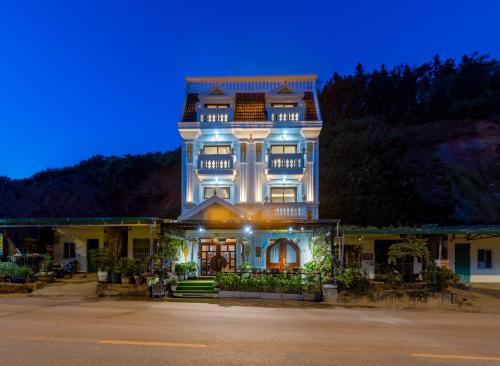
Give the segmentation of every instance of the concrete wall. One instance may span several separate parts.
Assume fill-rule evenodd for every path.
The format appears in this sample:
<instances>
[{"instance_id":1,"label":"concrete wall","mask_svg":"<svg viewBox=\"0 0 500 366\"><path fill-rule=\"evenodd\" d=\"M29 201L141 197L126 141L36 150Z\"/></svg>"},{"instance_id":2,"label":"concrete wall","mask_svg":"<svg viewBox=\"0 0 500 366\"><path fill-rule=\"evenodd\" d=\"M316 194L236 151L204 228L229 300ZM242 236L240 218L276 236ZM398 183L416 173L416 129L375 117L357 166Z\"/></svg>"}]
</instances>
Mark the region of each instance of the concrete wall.
<instances>
[{"instance_id":1,"label":"concrete wall","mask_svg":"<svg viewBox=\"0 0 500 366\"><path fill-rule=\"evenodd\" d=\"M471 240L456 238L454 239L450 236L448 240L449 260L450 269L455 270L455 244L462 244L470 243L470 275L471 273L470 282L500 282L500 238L490 238ZM492 269L479 269L477 261L478 249L488 249L492 250Z\"/></svg>"}]
</instances>

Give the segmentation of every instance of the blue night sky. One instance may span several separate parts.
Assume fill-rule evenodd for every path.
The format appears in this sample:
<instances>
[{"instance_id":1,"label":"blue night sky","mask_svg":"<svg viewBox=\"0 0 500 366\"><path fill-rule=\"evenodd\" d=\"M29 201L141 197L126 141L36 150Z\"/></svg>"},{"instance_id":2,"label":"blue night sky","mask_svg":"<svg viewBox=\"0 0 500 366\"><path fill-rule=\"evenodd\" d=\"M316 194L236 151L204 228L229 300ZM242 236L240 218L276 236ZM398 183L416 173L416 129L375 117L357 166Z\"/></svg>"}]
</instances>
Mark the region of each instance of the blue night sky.
<instances>
[{"instance_id":1,"label":"blue night sky","mask_svg":"<svg viewBox=\"0 0 500 366\"><path fill-rule=\"evenodd\" d=\"M416 64L430 60L434 54L456 58L476 51L500 58L500 2L496 0L414 1L245 1L101 1L6 1L0 1L0 174L16 178L27 177L40 170L71 165L96 154L119 155L169 150L181 143L175 126L180 116L184 92L184 76L284 74L317 73L324 82L333 72L350 73L359 61L369 70L384 63L389 67L401 63Z\"/></svg>"}]
</instances>

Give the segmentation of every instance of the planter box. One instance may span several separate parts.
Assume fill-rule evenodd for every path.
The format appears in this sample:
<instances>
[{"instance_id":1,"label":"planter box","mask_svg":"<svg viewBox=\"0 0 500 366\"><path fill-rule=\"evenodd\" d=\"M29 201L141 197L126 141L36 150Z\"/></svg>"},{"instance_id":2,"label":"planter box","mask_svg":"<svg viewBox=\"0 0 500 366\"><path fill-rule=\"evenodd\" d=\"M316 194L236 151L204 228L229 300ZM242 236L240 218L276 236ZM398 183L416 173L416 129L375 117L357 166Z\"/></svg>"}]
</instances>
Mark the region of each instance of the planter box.
<instances>
[{"instance_id":1,"label":"planter box","mask_svg":"<svg viewBox=\"0 0 500 366\"><path fill-rule=\"evenodd\" d=\"M219 298L247 298L262 299L285 300L295 300L300 301L304 300L304 294L293 294L281 293L259 292L255 292L233 291L229 291L219 290Z\"/></svg>"}]
</instances>

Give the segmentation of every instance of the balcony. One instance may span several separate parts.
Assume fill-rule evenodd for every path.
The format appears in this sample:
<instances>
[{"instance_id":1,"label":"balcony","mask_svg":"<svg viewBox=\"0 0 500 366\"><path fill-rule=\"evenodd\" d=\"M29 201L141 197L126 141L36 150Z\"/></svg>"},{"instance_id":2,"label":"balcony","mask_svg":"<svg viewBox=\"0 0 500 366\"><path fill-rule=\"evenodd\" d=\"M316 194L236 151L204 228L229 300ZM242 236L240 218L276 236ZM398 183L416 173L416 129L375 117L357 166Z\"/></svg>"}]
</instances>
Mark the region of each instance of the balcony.
<instances>
[{"instance_id":1,"label":"balcony","mask_svg":"<svg viewBox=\"0 0 500 366\"><path fill-rule=\"evenodd\" d=\"M235 172L234 165L234 154L218 154L220 155L199 154L197 161L197 170L196 170L198 177L202 180L213 178L217 176L218 178L223 179L234 179Z\"/></svg>"},{"instance_id":2,"label":"balcony","mask_svg":"<svg viewBox=\"0 0 500 366\"><path fill-rule=\"evenodd\" d=\"M197 111L197 120L203 124L222 123L233 122L233 111L229 108L202 108Z\"/></svg>"},{"instance_id":3,"label":"balcony","mask_svg":"<svg viewBox=\"0 0 500 366\"><path fill-rule=\"evenodd\" d=\"M301 179L305 171L304 154L300 153L287 153L283 154L268 154L268 167L266 170L269 179L279 179L285 175L291 179Z\"/></svg>"},{"instance_id":4,"label":"balcony","mask_svg":"<svg viewBox=\"0 0 500 366\"><path fill-rule=\"evenodd\" d=\"M304 120L304 108L302 107L284 108L286 107L272 107L268 109L268 120L275 122L296 122Z\"/></svg>"},{"instance_id":5,"label":"balcony","mask_svg":"<svg viewBox=\"0 0 500 366\"><path fill-rule=\"evenodd\" d=\"M265 217L269 219L308 219L308 204L305 202L291 202L289 203L269 203L264 206ZM309 216L311 216L311 212L309 212Z\"/></svg>"}]
</instances>

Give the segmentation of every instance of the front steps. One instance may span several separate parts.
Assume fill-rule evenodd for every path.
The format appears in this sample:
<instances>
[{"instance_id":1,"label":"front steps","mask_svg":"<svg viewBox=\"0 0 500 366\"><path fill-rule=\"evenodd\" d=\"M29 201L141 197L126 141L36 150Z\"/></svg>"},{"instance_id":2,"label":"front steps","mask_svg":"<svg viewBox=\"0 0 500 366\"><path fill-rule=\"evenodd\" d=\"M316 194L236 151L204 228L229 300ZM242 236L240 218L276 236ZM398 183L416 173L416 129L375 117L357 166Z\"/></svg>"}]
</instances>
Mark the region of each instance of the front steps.
<instances>
[{"instance_id":1,"label":"front steps","mask_svg":"<svg viewBox=\"0 0 500 366\"><path fill-rule=\"evenodd\" d=\"M199 278L195 280L180 280L176 290L174 293L174 297L191 298L213 298L218 297L218 291L214 287L214 278L207 278L199 279Z\"/></svg>"}]
</instances>

